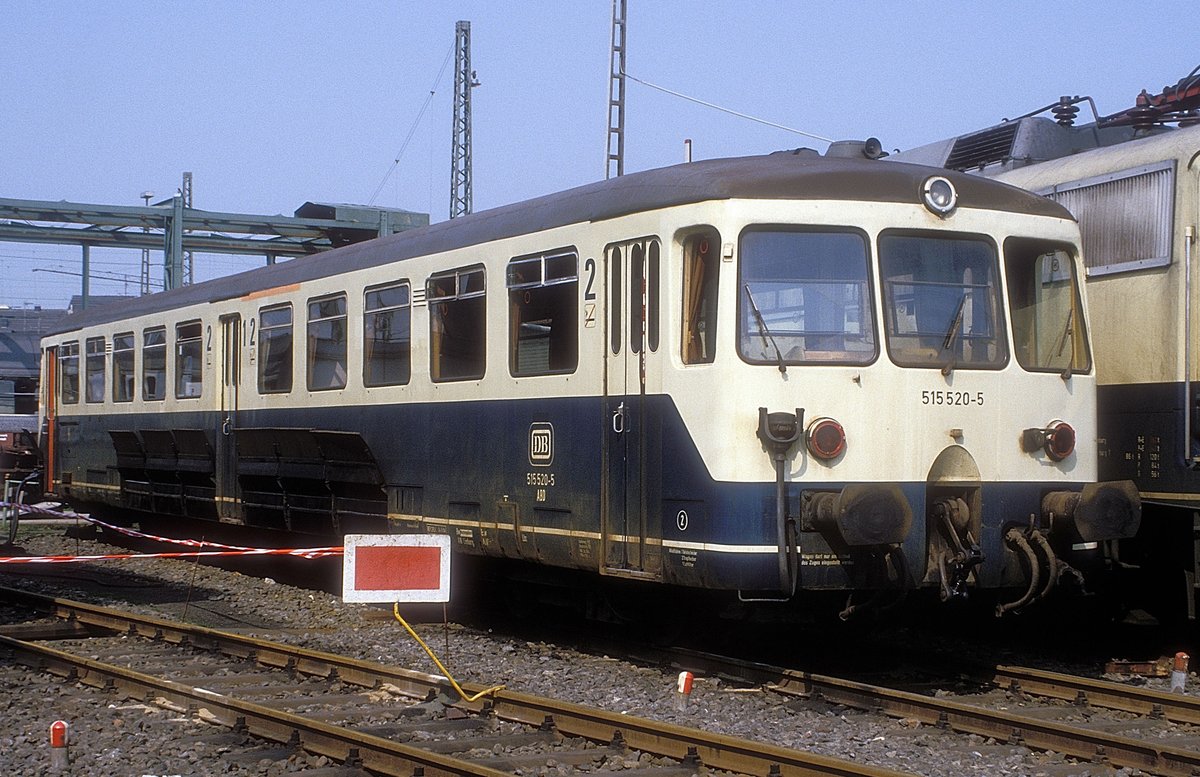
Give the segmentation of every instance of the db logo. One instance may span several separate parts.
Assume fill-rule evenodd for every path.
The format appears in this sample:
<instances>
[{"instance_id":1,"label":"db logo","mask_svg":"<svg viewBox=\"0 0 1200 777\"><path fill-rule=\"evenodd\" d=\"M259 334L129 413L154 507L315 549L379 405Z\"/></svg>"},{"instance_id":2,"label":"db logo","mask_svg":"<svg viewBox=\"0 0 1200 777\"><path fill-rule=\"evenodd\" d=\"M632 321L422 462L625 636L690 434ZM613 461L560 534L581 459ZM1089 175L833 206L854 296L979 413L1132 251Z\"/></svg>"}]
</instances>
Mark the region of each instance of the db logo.
<instances>
[{"instance_id":1,"label":"db logo","mask_svg":"<svg viewBox=\"0 0 1200 777\"><path fill-rule=\"evenodd\" d=\"M552 424L544 422L531 424L529 435L529 461L532 466L545 467L552 465L554 454L554 447L553 428Z\"/></svg>"}]
</instances>

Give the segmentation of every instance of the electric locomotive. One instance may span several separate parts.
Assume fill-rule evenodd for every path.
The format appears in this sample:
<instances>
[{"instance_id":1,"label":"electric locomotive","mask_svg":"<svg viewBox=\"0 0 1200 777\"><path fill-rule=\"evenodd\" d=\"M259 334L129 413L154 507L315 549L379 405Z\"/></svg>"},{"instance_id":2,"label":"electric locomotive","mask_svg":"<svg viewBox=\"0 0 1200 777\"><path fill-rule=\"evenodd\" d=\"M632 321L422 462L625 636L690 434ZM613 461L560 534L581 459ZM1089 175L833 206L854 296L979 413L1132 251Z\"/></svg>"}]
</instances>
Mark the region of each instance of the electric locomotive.
<instances>
[{"instance_id":1,"label":"electric locomotive","mask_svg":"<svg viewBox=\"0 0 1200 777\"><path fill-rule=\"evenodd\" d=\"M690 163L642 172L102 309L72 315L43 340L46 483L81 509L125 516L177 516L293 532L387 531L448 533L455 552L660 585L716 590L732 600L789 600L806 591L883 592L928 589L947 599L994 591L1002 613L1046 596L1065 575L1104 573L1111 543L1137 533L1141 507L1131 483L1096 481L1095 380L1077 225L1065 207L1013 187L960 172L880 161L878 142L835 144L825 156L809 150Z\"/></svg>"}]
</instances>

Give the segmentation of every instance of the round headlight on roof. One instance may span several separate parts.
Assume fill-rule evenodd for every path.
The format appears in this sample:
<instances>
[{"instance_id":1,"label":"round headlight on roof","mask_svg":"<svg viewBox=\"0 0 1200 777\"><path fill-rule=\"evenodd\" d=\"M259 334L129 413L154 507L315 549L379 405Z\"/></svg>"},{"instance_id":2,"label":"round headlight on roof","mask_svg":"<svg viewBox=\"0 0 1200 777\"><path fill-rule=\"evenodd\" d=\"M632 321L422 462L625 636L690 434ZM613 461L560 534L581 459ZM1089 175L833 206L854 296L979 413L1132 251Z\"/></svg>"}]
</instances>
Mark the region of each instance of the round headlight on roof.
<instances>
[{"instance_id":1,"label":"round headlight on roof","mask_svg":"<svg viewBox=\"0 0 1200 777\"><path fill-rule=\"evenodd\" d=\"M942 176L933 176L925 180L922 190L924 204L930 211L940 216L945 216L952 212L957 205L957 192L952 182Z\"/></svg>"}]
</instances>

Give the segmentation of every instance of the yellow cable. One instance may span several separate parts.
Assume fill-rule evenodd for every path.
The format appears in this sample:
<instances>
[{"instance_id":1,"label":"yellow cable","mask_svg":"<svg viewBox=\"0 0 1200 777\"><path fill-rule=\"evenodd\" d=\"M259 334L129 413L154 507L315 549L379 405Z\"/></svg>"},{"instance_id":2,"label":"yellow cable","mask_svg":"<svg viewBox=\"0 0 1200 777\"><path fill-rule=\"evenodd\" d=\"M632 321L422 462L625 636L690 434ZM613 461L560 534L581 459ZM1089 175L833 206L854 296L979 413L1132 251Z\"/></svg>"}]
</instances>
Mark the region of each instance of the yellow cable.
<instances>
[{"instance_id":1,"label":"yellow cable","mask_svg":"<svg viewBox=\"0 0 1200 777\"><path fill-rule=\"evenodd\" d=\"M488 688L471 697L467 695L432 651L414 630L400 615L398 601L394 606L394 616L425 651L463 700L469 703L474 702L483 697L502 690L505 686L499 685Z\"/></svg>"}]
</instances>

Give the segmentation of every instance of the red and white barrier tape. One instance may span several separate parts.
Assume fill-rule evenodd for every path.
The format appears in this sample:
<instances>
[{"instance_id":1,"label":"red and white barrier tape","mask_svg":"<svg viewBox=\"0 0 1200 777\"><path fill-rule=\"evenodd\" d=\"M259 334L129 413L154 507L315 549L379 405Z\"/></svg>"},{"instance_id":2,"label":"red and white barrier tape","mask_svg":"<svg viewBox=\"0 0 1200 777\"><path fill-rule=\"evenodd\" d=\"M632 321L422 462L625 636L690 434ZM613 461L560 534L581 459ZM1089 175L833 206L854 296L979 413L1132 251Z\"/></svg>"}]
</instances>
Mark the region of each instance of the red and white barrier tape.
<instances>
[{"instance_id":1,"label":"red and white barrier tape","mask_svg":"<svg viewBox=\"0 0 1200 777\"><path fill-rule=\"evenodd\" d=\"M323 548L288 549L253 549L241 551L188 551L142 554L116 554L77 556L0 557L0 564L36 563L47 564L86 561L135 559L219 557L262 555L284 555L301 557L311 559L343 555L343 547L325 547Z\"/></svg>"},{"instance_id":2,"label":"red and white barrier tape","mask_svg":"<svg viewBox=\"0 0 1200 777\"><path fill-rule=\"evenodd\" d=\"M149 554L117 554L86 556L0 557L0 564L25 563L62 563L74 561L162 558L183 558L264 555L286 555L312 559L343 555L343 547L327 547L292 549L268 549L229 545L205 540L183 539L162 537L107 523L85 514L65 513L31 505L0 503L0 508L14 506L23 514L27 513L62 518L76 518L128 536L172 544L201 548L210 547L222 550L206 551L172 552Z\"/></svg>"},{"instance_id":3,"label":"red and white barrier tape","mask_svg":"<svg viewBox=\"0 0 1200 777\"><path fill-rule=\"evenodd\" d=\"M162 537L145 533L128 528L114 525L96 519L85 513L78 516L88 522L118 533L133 537L192 547L209 547L235 551L253 551L258 549L242 546L228 545L220 543L190 539L181 539ZM65 517L71 517L65 514L61 514Z\"/></svg>"}]
</instances>

